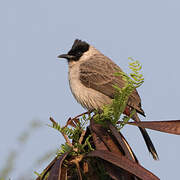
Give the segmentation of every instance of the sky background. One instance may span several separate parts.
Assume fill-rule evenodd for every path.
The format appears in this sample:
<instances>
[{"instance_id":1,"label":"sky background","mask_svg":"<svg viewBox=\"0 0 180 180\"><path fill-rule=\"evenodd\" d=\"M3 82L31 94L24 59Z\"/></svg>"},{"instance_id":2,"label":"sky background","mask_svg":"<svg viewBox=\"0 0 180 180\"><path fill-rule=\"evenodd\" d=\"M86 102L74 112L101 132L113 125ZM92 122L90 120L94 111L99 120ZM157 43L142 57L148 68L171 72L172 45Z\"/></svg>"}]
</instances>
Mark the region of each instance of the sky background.
<instances>
[{"instance_id":1,"label":"sky background","mask_svg":"<svg viewBox=\"0 0 180 180\"><path fill-rule=\"evenodd\" d=\"M21 148L14 171L10 176L11 179L17 180L20 175L27 171L34 176L33 171L41 172L49 162L47 162L36 168L33 163L40 157L47 152L57 149L63 141L62 137L55 131L47 126L50 116L63 125L67 119L83 112L83 108L75 101L70 91L68 81L68 67L66 61L58 59L57 55L65 53L71 48L73 41L77 38L87 41L113 60L126 72L128 72L128 57L132 57L140 61L143 66L143 73L145 78L145 82L138 90L141 96L143 108L147 116L145 120L171 120L180 118L179 104L180 96L179 92L180 62L179 58L180 48L180 4L178 0L153 0L149 1L137 0L101 1L93 0L89 1L79 0L74 1L66 0L56 0L52 1L44 0L19 0L13 1L8 0L0 2L0 47L1 51L0 56L0 112L1 116L0 135L0 170L6 161L9 152L13 150L18 150L19 146L17 139L20 134L28 129L30 122L35 119L42 121L43 127L33 132L27 144ZM163 180L179 179L180 143L180 137L178 136L148 130L159 155L160 161L154 161L147 150L140 133L136 127L127 126L123 128L123 133L134 150L141 164L146 168L151 171Z\"/></svg>"}]
</instances>

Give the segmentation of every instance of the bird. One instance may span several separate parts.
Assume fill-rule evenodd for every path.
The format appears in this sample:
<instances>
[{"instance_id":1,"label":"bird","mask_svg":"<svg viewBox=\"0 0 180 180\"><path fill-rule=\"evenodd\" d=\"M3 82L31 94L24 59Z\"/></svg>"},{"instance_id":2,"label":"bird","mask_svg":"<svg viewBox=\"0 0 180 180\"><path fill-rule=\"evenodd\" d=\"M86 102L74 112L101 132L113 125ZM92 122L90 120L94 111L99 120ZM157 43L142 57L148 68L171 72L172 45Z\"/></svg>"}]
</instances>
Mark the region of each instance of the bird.
<instances>
[{"instance_id":1,"label":"bird","mask_svg":"<svg viewBox=\"0 0 180 180\"><path fill-rule=\"evenodd\" d=\"M113 75L118 71L122 71L122 69L109 58L102 53L93 46L86 42L78 39L76 39L67 54L62 54L57 57L60 58L65 58L68 63L68 76L70 88L73 95L77 101L79 103L86 109L89 111L96 109L102 109L103 106L112 103L114 96L116 91L113 85L117 85L121 88L125 87L125 82L121 76L117 76ZM134 121L139 122L140 120L138 114L145 116L145 114L141 106L141 99L136 89L135 89L129 97L124 113L126 115L130 115L132 109L136 109L136 112L132 118ZM146 129L139 127L141 133L145 141L147 147L153 158L153 159L158 160L158 155L154 146L146 130Z\"/></svg>"}]
</instances>

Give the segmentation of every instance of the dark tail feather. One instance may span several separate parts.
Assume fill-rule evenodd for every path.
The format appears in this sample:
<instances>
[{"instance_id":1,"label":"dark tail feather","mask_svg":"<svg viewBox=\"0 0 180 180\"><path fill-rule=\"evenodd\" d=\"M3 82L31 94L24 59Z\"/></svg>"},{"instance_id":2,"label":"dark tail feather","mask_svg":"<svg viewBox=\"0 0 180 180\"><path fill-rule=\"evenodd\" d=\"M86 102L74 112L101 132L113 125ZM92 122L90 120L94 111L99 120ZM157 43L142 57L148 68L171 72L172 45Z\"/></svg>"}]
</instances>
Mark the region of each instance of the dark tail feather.
<instances>
[{"instance_id":1,"label":"dark tail feather","mask_svg":"<svg viewBox=\"0 0 180 180\"><path fill-rule=\"evenodd\" d=\"M154 146L146 130L146 129L139 127L140 130L145 141L147 147L149 151L152 155L154 160L158 160L159 158Z\"/></svg>"},{"instance_id":2,"label":"dark tail feather","mask_svg":"<svg viewBox=\"0 0 180 180\"><path fill-rule=\"evenodd\" d=\"M158 160L159 158L154 146L146 130L146 129L139 127L140 130L145 141L147 147L149 151L152 155L154 160ZM140 122L140 120L137 114L135 114L133 119L137 122Z\"/></svg>"}]
</instances>

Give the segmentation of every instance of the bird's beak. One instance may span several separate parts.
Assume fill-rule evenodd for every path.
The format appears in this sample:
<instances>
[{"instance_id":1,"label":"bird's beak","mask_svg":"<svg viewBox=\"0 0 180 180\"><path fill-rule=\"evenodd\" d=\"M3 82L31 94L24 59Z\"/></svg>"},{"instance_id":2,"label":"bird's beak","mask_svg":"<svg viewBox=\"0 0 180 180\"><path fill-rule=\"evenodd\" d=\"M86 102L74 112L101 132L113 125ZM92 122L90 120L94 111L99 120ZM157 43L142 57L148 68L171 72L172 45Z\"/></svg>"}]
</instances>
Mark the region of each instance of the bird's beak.
<instances>
[{"instance_id":1,"label":"bird's beak","mask_svg":"<svg viewBox=\"0 0 180 180\"><path fill-rule=\"evenodd\" d=\"M57 57L59 58L72 59L76 58L74 57L76 56L66 54L62 54Z\"/></svg>"}]
</instances>

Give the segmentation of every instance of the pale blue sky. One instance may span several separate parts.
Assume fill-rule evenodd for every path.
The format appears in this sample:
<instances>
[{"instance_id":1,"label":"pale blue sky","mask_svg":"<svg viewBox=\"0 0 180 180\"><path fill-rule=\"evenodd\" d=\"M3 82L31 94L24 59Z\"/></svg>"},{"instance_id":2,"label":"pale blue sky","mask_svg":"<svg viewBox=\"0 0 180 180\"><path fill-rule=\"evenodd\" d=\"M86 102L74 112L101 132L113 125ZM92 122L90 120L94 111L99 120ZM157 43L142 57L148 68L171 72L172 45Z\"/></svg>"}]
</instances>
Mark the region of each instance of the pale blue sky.
<instances>
[{"instance_id":1,"label":"pale blue sky","mask_svg":"<svg viewBox=\"0 0 180 180\"><path fill-rule=\"evenodd\" d=\"M1 24L0 33L0 80L1 84L0 93L0 111L1 115L0 138L1 145L0 156L0 161L4 163L9 151L17 148L16 139L21 132L26 128L32 119L39 119L44 122L44 127L33 135L28 144L23 150L19 159L15 170L11 177L14 180L24 171L33 166L34 160L48 150L56 149L63 142L61 137L54 131L45 125L49 123L48 117L52 116L63 124L67 120L69 116L74 116L84 111L82 107L76 102L71 94L68 83L67 76L68 67L66 61L61 61L55 57L60 54L67 52L72 45L75 37L87 41L113 60L127 72L128 68L128 57L133 57L142 63L145 82L139 90L142 100L142 104L147 116L146 120L168 120L180 118L179 105L180 96L179 91L180 87L179 82L180 73L179 69L180 63L179 57L180 47L180 4L178 0L153 0L149 1L137 0L101 1L93 0L89 1L79 0L74 1L66 0L56 0L52 1L42 0L19 0L13 1L7 0L0 3L0 20ZM150 155L147 151L143 140L137 128L127 126L122 130L125 136L134 150L142 165L157 175L163 180L178 179L179 177L180 145L179 136L165 134L149 130L150 137L151 136L160 158L157 162L153 161Z\"/></svg>"}]
</instances>

